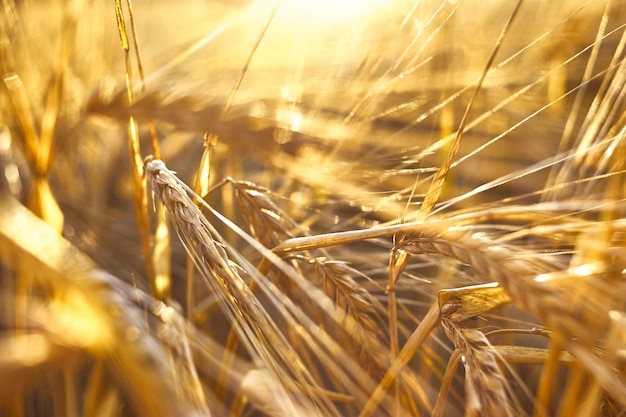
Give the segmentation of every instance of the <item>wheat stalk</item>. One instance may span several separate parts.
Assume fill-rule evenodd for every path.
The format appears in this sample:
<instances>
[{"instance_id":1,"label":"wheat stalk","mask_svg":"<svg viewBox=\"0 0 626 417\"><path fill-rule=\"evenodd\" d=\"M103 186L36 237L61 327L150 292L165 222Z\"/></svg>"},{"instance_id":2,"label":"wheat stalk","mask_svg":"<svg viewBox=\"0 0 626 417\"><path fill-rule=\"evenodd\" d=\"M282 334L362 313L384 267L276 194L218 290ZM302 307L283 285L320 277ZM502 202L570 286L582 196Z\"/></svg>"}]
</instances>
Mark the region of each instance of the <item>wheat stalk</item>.
<instances>
[{"instance_id":1,"label":"wheat stalk","mask_svg":"<svg viewBox=\"0 0 626 417\"><path fill-rule=\"evenodd\" d=\"M263 362L274 374L286 380L292 377L304 385L315 385L312 378L264 309L250 290L240 274L241 268L230 260L216 230L207 221L187 193L189 189L176 178L174 174L159 160L153 160L145 163L145 170L150 180L153 192L166 207L177 233L210 287L224 300L222 304L226 313L230 317L246 347L259 355ZM327 404L321 404L327 412L331 412Z\"/></svg>"},{"instance_id":2,"label":"wheat stalk","mask_svg":"<svg viewBox=\"0 0 626 417\"><path fill-rule=\"evenodd\" d=\"M456 259L473 267L476 276L499 282L513 302L539 319L548 328L560 333L572 355L589 365L584 368L594 375L605 390L617 401L626 405L626 390L621 380L625 377L612 371L610 365L601 363L598 357L583 346L591 341L596 340L596 331L585 326L579 321L570 317L583 314L596 326L600 326L604 316L604 320L608 319L608 311L595 308L594 296L597 292L593 291L587 296L572 303L572 293L566 289L550 284L547 275L541 275L555 268L548 263L525 259L509 248L460 232L442 230L438 233L409 234L399 247L413 254L432 253ZM593 283L600 281L598 288L602 288L603 275L601 270L587 277L591 285L581 278L581 269L575 273L566 273L569 280L573 280L585 288L593 290ZM461 343L458 332L452 335ZM576 339L582 337L582 344Z\"/></svg>"},{"instance_id":3,"label":"wheat stalk","mask_svg":"<svg viewBox=\"0 0 626 417\"><path fill-rule=\"evenodd\" d=\"M496 306L509 302L509 298L500 287L491 285L480 285L471 287L440 291L439 298L439 306L441 314L441 324L448 338L454 345L465 368L466 374L466 381L465 386L466 396L465 407L467 416L481 415L490 416L513 416L515 408L506 392L511 392L500 364L499 357L482 331L468 326L469 322L478 315L484 314ZM451 359L456 358L453 353Z\"/></svg>"},{"instance_id":4,"label":"wheat stalk","mask_svg":"<svg viewBox=\"0 0 626 417\"><path fill-rule=\"evenodd\" d=\"M248 287L240 272L250 268L243 268L230 259L218 233L206 219L189 195L194 195L190 188L183 183L159 159L146 162L145 169L155 194L163 203L169 213L177 233L210 287L220 297L222 306L238 332L241 341L262 368L267 368L286 390L283 394L276 392L277 398L287 396L291 398L298 392L302 392L290 407L296 410L301 402L308 402L307 409L309 413L321 413L325 415L336 415L337 411L324 391L316 387L320 386L294 348L299 345L309 351L308 355L318 358L317 365L322 365L326 372L339 379L335 382L341 386L355 382L365 387L372 382L352 361L335 342L331 341L320 328L308 319L268 281L256 281L265 292L269 287L270 297L279 297L279 302L294 311L299 322L291 324L292 336L301 341L289 343L260 302ZM319 361L326 348L343 358L344 363ZM353 390L360 402L365 400L364 394ZM305 337L301 334L305 328L310 328L312 333ZM284 310L285 318L289 320L290 315ZM317 303L324 301L316 296ZM308 293L313 288L309 284ZM361 380L356 379L360 373Z\"/></svg>"},{"instance_id":5,"label":"wheat stalk","mask_svg":"<svg viewBox=\"0 0 626 417\"><path fill-rule=\"evenodd\" d=\"M266 247L274 247L287 238L293 237L294 233L300 229L299 225L274 203L269 197L270 191L251 182L239 181L231 180L240 210L249 227L253 236L262 244Z\"/></svg>"},{"instance_id":6,"label":"wheat stalk","mask_svg":"<svg viewBox=\"0 0 626 417\"><path fill-rule=\"evenodd\" d=\"M387 350L382 344L386 337L379 315L383 307L374 299L370 293L360 286L352 279L351 275L359 275L359 272L351 268L343 262L333 261L318 258L311 261L314 265L316 278L325 291L334 302L337 308L343 310L353 324L347 326L349 338L347 343L359 352L357 356L365 369L368 369L370 374L380 376L381 370L385 370L389 364Z\"/></svg>"}]
</instances>

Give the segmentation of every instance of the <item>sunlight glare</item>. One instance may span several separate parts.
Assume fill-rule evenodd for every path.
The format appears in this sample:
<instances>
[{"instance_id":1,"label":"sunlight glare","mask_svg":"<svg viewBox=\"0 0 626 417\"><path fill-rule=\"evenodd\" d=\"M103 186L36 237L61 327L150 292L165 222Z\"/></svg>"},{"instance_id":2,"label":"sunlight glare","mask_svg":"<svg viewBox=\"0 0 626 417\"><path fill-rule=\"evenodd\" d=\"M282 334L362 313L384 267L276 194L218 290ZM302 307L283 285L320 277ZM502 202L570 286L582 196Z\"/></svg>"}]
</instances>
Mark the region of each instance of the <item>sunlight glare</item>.
<instances>
[{"instance_id":1,"label":"sunlight glare","mask_svg":"<svg viewBox=\"0 0 626 417\"><path fill-rule=\"evenodd\" d=\"M306 17L308 20L318 22L335 23L343 21L356 19L368 13L374 13L377 7L382 7L385 3L379 0L287 0L283 6L287 12L295 18L300 17Z\"/></svg>"}]
</instances>

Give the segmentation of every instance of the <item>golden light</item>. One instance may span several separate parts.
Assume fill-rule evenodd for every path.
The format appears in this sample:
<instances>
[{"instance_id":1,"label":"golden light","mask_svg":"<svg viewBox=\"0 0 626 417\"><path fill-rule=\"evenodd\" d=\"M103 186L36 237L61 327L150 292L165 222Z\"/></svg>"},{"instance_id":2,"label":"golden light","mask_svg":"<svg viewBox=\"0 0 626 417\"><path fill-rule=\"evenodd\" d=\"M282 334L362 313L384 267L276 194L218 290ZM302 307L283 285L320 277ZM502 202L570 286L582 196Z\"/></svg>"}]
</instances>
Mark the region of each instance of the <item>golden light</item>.
<instances>
[{"instance_id":1,"label":"golden light","mask_svg":"<svg viewBox=\"0 0 626 417\"><path fill-rule=\"evenodd\" d=\"M51 351L51 345L47 338L40 334L17 334L8 339L5 338L0 341L0 353L5 364L17 364L20 366L35 366L48 359Z\"/></svg>"},{"instance_id":2,"label":"golden light","mask_svg":"<svg viewBox=\"0 0 626 417\"><path fill-rule=\"evenodd\" d=\"M42 323L50 334L54 336L57 343L75 347L99 350L107 349L113 342L114 337L111 331L107 318L102 316L102 311L92 306L90 300L81 292L68 288L39 311L38 321Z\"/></svg>"},{"instance_id":3,"label":"golden light","mask_svg":"<svg viewBox=\"0 0 626 417\"><path fill-rule=\"evenodd\" d=\"M331 23L336 23L348 20L354 20L373 12L378 8L383 7L386 3L380 0L286 0L281 6L281 12L288 14L295 19L304 18L308 21L316 22L316 24Z\"/></svg>"}]
</instances>

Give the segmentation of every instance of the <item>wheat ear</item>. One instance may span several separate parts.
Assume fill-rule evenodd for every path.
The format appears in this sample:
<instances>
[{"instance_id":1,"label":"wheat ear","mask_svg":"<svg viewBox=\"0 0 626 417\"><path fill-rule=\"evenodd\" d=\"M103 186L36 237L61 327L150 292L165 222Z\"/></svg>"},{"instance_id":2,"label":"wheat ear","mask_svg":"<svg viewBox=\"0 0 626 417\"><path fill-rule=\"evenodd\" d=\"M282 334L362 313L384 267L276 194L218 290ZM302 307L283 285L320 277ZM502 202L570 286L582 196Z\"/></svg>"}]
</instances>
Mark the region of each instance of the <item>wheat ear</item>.
<instances>
[{"instance_id":1,"label":"wheat ear","mask_svg":"<svg viewBox=\"0 0 626 417\"><path fill-rule=\"evenodd\" d=\"M151 160L146 163L145 168L155 194L163 203L169 214L179 237L209 286L220 298L220 303L226 315L230 317L241 340L261 369L267 368L280 384L275 385L284 387L284 392L276 394L276 398L294 398L293 404L282 404L283 409L294 413L305 403L311 415L336 415L340 414L323 390L319 390L320 384L311 373L302 358L279 329L270 315L246 284L240 273L245 270L228 257L225 244L215 229L204 216L189 195L196 195L159 160ZM318 328L302 340L315 356L320 357L324 354L316 343L320 343L335 353L340 353L340 347L328 340L327 336ZM337 367L325 366L326 371L340 374L344 371ZM305 331L301 324L292 323L300 334ZM362 379L353 381L359 384L369 383ZM315 326L308 320L306 327ZM271 297L281 296L272 291ZM286 303L289 301L281 297L280 301ZM272 283L267 282L263 284L271 287ZM297 320L307 320L302 316Z\"/></svg>"},{"instance_id":2,"label":"wheat ear","mask_svg":"<svg viewBox=\"0 0 626 417\"><path fill-rule=\"evenodd\" d=\"M609 365L600 361L596 354L590 351L586 345L595 340L595 332L582 324L576 317L584 313L580 310L586 307L585 303L572 303L570 299L571 293L567 288L561 288L539 279L555 272L556 266L546 261L524 258L512 248L479 238L461 231L443 230L436 232L430 230L420 233L411 233L399 244L400 248L412 254L432 253L456 259L472 267L476 276L491 281L498 281L512 301L541 321L545 326L564 337L567 348L574 357L586 365L588 372L595 376L604 389L617 401L626 406L626 386L623 380L625 376L616 374ZM579 271L570 271L570 279L582 285L586 284ZM589 314L598 314L597 309L590 308ZM589 306L595 305L594 299L589 299Z\"/></svg>"}]
</instances>

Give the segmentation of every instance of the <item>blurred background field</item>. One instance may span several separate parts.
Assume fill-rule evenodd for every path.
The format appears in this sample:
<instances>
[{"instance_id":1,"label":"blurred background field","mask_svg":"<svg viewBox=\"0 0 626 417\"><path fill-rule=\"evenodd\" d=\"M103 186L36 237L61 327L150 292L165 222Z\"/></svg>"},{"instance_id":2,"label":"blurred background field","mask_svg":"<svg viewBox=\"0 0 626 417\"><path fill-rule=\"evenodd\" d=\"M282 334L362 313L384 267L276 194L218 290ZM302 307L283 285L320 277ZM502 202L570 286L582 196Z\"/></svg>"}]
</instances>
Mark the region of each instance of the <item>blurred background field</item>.
<instances>
[{"instance_id":1,"label":"blurred background field","mask_svg":"<svg viewBox=\"0 0 626 417\"><path fill-rule=\"evenodd\" d=\"M150 415L281 416L409 416L626 416L626 365L624 175L626 162L624 100L626 6L620 1L474 1L344 0L222 1L210 0L109 2L81 0L4 0L0 17L0 302L0 414L10 416L146 416ZM143 160L153 154L239 229L203 207L216 249L206 256L200 219L172 227L196 204L165 171L145 174ZM174 207L153 193L155 177L179 199ZM302 238L320 236L310 248L297 248Z\"/></svg>"}]
</instances>

